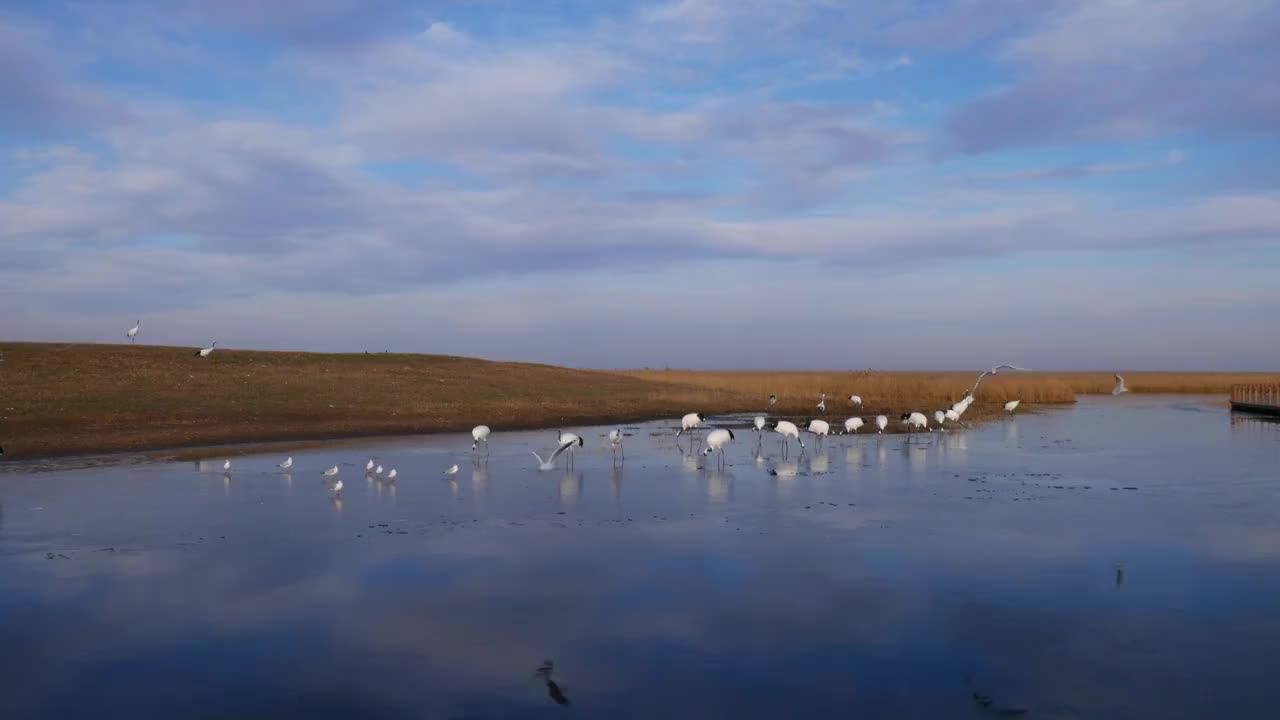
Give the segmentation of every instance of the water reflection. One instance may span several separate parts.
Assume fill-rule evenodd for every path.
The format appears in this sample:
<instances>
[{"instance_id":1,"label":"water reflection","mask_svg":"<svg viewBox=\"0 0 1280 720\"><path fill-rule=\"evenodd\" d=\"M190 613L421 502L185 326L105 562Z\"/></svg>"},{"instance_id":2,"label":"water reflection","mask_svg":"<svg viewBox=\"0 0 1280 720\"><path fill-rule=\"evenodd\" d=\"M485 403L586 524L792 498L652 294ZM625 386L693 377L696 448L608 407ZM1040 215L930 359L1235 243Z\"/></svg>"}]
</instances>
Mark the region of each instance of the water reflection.
<instances>
[{"instance_id":1,"label":"water reflection","mask_svg":"<svg viewBox=\"0 0 1280 720\"><path fill-rule=\"evenodd\" d=\"M472 486L473 496L478 502L484 500L487 496L489 481L489 455L473 457L472 464Z\"/></svg>"},{"instance_id":2,"label":"water reflection","mask_svg":"<svg viewBox=\"0 0 1280 720\"><path fill-rule=\"evenodd\" d=\"M610 478L613 497L617 500L621 498L622 493L623 465L620 463L614 463L611 468Z\"/></svg>"},{"instance_id":3,"label":"water reflection","mask_svg":"<svg viewBox=\"0 0 1280 720\"><path fill-rule=\"evenodd\" d=\"M682 449L681 454L681 463L682 467L686 472L695 473L701 469L699 462L699 458L697 454L685 454Z\"/></svg>"},{"instance_id":4,"label":"water reflection","mask_svg":"<svg viewBox=\"0 0 1280 720\"><path fill-rule=\"evenodd\" d=\"M830 459L825 450L820 451L816 450L808 459L809 472L813 474L824 474L828 472L830 468Z\"/></svg>"},{"instance_id":5,"label":"water reflection","mask_svg":"<svg viewBox=\"0 0 1280 720\"><path fill-rule=\"evenodd\" d=\"M851 439L844 447L782 460L771 444L731 446L728 469L691 472L670 460L671 439L636 433L626 471L605 452L585 453L580 472L538 474L527 458L544 434L504 433L489 462L472 466L475 501L451 502L460 490L438 473L471 439L443 437L295 450L301 480L290 496L268 460L244 456L234 493L218 499L214 473L174 483L173 466L159 463L41 472L0 472L0 717L527 717L575 711L594 717L867 717L1065 717L1270 717L1275 703L1269 658L1280 655L1273 599L1280 596L1280 488L1273 481L1275 436L1241 431L1219 410L1192 413L1108 398L1017 419L1026 437L1072 438L1080 451L1007 445L1002 422L950 433L903 451L899 440ZM406 480L355 492L366 456L394 457ZM348 474L348 497L331 500L318 471L337 464ZM1141 583L1128 583L1127 566L1141 562ZM619 511L625 473L628 512Z\"/></svg>"},{"instance_id":6,"label":"water reflection","mask_svg":"<svg viewBox=\"0 0 1280 720\"><path fill-rule=\"evenodd\" d=\"M1230 416L1230 424L1232 428L1254 430L1266 433L1280 433L1280 417L1276 417L1240 412L1232 412Z\"/></svg>"},{"instance_id":7,"label":"water reflection","mask_svg":"<svg viewBox=\"0 0 1280 720\"><path fill-rule=\"evenodd\" d=\"M580 472L574 472L565 470L558 483L558 496L562 504L573 504L579 496L583 485L583 474Z\"/></svg>"},{"instance_id":8,"label":"water reflection","mask_svg":"<svg viewBox=\"0 0 1280 720\"><path fill-rule=\"evenodd\" d=\"M732 497L732 476L727 473L724 469L717 468L708 472L706 483L706 488L707 498L713 502L724 502Z\"/></svg>"},{"instance_id":9,"label":"water reflection","mask_svg":"<svg viewBox=\"0 0 1280 720\"><path fill-rule=\"evenodd\" d=\"M551 660L546 660L536 671L537 676L544 682L549 698L556 704L562 706L567 706L571 704L566 694L566 689L555 681L552 676L554 668L553 664Z\"/></svg>"},{"instance_id":10,"label":"water reflection","mask_svg":"<svg viewBox=\"0 0 1280 720\"><path fill-rule=\"evenodd\" d=\"M850 469L856 468L862 464L862 460L863 450L860 444L855 443L846 447L844 452L846 466Z\"/></svg>"}]
</instances>

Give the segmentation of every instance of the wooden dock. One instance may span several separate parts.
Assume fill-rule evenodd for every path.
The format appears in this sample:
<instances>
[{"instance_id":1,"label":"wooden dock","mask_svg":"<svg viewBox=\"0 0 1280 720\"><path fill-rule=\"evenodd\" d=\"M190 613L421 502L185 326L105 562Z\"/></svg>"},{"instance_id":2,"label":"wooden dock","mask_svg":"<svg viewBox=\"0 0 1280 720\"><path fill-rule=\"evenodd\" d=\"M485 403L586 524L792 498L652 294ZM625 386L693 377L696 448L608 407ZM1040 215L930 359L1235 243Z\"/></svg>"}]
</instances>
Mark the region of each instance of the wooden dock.
<instances>
[{"instance_id":1,"label":"wooden dock","mask_svg":"<svg viewBox=\"0 0 1280 720\"><path fill-rule=\"evenodd\" d=\"M1236 384L1231 387L1231 406L1233 410L1255 413L1280 416L1280 384Z\"/></svg>"}]
</instances>

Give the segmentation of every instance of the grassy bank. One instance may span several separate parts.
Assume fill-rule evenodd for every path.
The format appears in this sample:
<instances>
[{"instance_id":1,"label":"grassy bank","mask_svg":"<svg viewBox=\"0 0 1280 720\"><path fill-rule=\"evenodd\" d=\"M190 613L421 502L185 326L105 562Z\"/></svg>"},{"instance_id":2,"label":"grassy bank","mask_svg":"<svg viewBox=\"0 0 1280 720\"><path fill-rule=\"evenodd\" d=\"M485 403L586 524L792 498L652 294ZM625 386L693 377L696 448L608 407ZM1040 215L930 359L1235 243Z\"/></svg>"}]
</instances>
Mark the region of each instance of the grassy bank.
<instances>
[{"instance_id":1,"label":"grassy bank","mask_svg":"<svg viewBox=\"0 0 1280 720\"><path fill-rule=\"evenodd\" d=\"M751 408L750 400L725 390L655 382L612 373L444 356L388 354L336 354L219 350L206 360L195 358L189 348L117 345L0 343L0 442L8 459L177 447L247 441L273 441L468 430L481 421L498 430L580 424L679 415L695 407L707 412L730 412Z\"/></svg>"},{"instance_id":2,"label":"grassy bank","mask_svg":"<svg viewBox=\"0 0 1280 720\"><path fill-rule=\"evenodd\" d=\"M840 372L592 371L444 356L395 354L336 354L219 350L206 360L196 359L189 348L116 345L0 343L0 441L8 459L181 447L248 441L267 442L467 430L481 421L501 430L579 425L682 415L690 411L717 413L763 410L769 393L781 398L773 412L793 417L811 416L819 393L828 392L828 417L839 421L852 412L845 399L852 392L865 398L858 415L888 414L893 418L906 409L933 410L953 403L974 380L975 372ZM977 421L1000 414L1004 401L1018 398L1029 405L1072 402L1076 393L1109 392L1110 373L1019 373L988 378L967 420ZM1172 373L1132 373L1125 376L1134 392L1226 393L1230 383L1275 380L1275 375Z\"/></svg>"}]
</instances>

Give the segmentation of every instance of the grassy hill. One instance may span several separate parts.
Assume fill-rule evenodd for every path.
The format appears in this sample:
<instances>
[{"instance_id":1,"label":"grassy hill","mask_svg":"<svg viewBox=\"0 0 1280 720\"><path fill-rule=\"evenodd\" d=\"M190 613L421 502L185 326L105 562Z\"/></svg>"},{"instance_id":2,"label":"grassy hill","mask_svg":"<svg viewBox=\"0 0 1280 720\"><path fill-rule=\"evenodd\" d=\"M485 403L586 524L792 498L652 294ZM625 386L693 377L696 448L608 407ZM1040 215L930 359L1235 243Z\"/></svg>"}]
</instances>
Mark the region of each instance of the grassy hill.
<instances>
[{"instance_id":1,"label":"grassy hill","mask_svg":"<svg viewBox=\"0 0 1280 720\"><path fill-rule=\"evenodd\" d=\"M6 459L176 447L246 441L270 441L467 430L483 422L497 431L681 415L688 411L726 412L750 409L750 399L730 391L650 381L613 373L435 355L272 352L220 349L207 359L196 358L190 348L136 345L0 343L0 440Z\"/></svg>"}]
</instances>

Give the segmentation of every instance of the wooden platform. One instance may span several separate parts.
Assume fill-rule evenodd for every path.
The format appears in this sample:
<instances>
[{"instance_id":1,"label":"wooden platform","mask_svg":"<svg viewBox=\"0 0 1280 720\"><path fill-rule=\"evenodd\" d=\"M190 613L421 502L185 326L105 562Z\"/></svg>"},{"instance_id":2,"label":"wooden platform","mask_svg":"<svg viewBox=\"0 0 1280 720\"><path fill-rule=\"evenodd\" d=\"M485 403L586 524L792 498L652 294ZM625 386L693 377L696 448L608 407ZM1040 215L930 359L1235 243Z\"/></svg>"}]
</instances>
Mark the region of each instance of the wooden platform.
<instances>
[{"instance_id":1,"label":"wooden platform","mask_svg":"<svg viewBox=\"0 0 1280 720\"><path fill-rule=\"evenodd\" d=\"M1231 406L1233 410L1261 414L1280 416L1280 384L1239 384L1231 386Z\"/></svg>"}]
</instances>

